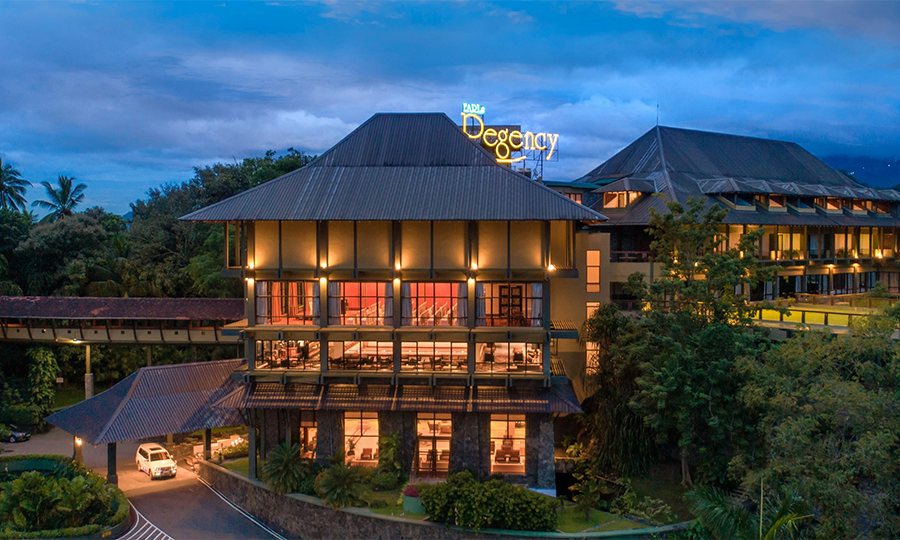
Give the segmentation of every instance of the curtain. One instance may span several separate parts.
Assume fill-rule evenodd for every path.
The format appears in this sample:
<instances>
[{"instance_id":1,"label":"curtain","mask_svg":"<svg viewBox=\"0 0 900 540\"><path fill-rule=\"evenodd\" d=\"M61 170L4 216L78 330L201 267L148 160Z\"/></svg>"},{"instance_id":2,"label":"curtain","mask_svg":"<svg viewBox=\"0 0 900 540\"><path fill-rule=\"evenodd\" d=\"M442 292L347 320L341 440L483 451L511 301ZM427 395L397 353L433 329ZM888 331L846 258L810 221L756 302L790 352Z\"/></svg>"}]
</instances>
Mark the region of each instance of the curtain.
<instances>
[{"instance_id":1,"label":"curtain","mask_svg":"<svg viewBox=\"0 0 900 540\"><path fill-rule=\"evenodd\" d=\"M329 324L341 324L341 305L340 284L339 282L329 281L327 286L328 300L328 312Z\"/></svg>"},{"instance_id":2,"label":"curtain","mask_svg":"<svg viewBox=\"0 0 900 540\"><path fill-rule=\"evenodd\" d=\"M266 296L268 296L268 282L264 281L256 281L256 309L257 323L266 324L269 313L268 308L268 304Z\"/></svg>"},{"instance_id":3,"label":"curtain","mask_svg":"<svg viewBox=\"0 0 900 540\"><path fill-rule=\"evenodd\" d=\"M476 324L484 324L486 317L485 300L484 283L476 283L475 289L476 297Z\"/></svg>"},{"instance_id":4,"label":"curtain","mask_svg":"<svg viewBox=\"0 0 900 540\"><path fill-rule=\"evenodd\" d=\"M540 326L543 324L542 315L542 283L532 283L531 290L532 302L529 326Z\"/></svg>"},{"instance_id":5,"label":"curtain","mask_svg":"<svg viewBox=\"0 0 900 540\"><path fill-rule=\"evenodd\" d=\"M392 325L393 323L393 283L388 281L385 285L385 294L384 319L383 324Z\"/></svg>"},{"instance_id":6,"label":"curtain","mask_svg":"<svg viewBox=\"0 0 900 540\"><path fill-rule=\"evenodd\" d=\"M411 294L411 287L410 283L404 282L401 285L401 304L403 324L411 324L412 315Z\"/></svg>"},{"instance_id":7,"label":"curtain","mask_svg":"<svg viewBox=\"0 0 900 540\"><path fill-rule=\"evenodd\" d=\"M467 325L467 282L459 282L458 286L456 310L459 325Z\"/></svg>"},{"instance_id":8,"label":"curtain","mask_svg":"<svg viewBox=\"0 0 900 540\"><path fill-rule=\"evenodd\" d=\"M322 324L320 318L321 314L320 297L320 287L318 282L314 282L312 285L312 311L311 316L314 318L313 321L314 324Z\"/></svg>"}]
</instances>

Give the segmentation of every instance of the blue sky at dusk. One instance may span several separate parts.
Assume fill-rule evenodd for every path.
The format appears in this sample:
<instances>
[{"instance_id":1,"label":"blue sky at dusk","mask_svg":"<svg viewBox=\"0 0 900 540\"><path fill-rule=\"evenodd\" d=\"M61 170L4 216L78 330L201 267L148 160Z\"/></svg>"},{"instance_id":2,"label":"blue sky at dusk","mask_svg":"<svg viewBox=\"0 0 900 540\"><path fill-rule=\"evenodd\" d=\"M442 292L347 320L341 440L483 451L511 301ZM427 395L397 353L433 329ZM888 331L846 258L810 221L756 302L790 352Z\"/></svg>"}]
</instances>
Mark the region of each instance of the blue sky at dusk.
<instances>
[{"instance_id":1,"label":"blue sky at dusk","mask_svg":"<svg viewBox=\"0 0 900 540\"><path fill-rule=\"evenodd\" d=\"M315 154L329 147L377 111L441 111L457 121L463 100L485 104L488 122L560 133L560 160L545 166L545 178L559 180L578 178L655 125L658 103L660 124L795 141L836 167L854 170L858 179L879 185L900 184L900 2L709 2L700 0L657 2L295 2L109 3L0 2L0 156L35 184L67 173L88 184L86 203L122 213L149 188L190 178L193 167L296 148ZM34 188L28 199L42 195Z\"/></svg>"}]
</instances>

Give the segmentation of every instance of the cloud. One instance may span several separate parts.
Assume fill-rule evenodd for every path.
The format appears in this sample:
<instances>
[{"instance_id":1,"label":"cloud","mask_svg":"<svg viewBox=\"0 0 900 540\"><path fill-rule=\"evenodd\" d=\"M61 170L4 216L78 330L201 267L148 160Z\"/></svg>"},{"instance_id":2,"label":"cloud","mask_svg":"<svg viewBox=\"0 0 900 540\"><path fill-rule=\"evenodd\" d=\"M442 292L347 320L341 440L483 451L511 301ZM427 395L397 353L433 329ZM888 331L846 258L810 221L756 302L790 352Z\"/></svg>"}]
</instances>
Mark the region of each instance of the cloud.
<instances>
[{"instance_id":1,"label":"cloud","mask_svg":"<svg viewBox=\"0 0 900 540\"><path fill-rule=\"evenodd\" d=\"M758 24L765 28L781 32L799 29L818 29L830 31L845 38L857 39L861 37L882 39L896 42L900 40L900 3L891 1L805 0L738 0L732 1L710 0L614 0L617 9L642 17L667 18L671 24L695 27L703 27L718 19L741 25Z\"/></svg>"},{"instance_id":2,"label":"cloud","mask_svg":"<svg viewBox=\"0 0 900 540\"><path fill-rule=\"evenodd\" d=\"M487 16L504 17L514 24L523 24L533 22L535 19L524 10L516 11L496 8L487 12Z\"/></svg>"}]
</instances>

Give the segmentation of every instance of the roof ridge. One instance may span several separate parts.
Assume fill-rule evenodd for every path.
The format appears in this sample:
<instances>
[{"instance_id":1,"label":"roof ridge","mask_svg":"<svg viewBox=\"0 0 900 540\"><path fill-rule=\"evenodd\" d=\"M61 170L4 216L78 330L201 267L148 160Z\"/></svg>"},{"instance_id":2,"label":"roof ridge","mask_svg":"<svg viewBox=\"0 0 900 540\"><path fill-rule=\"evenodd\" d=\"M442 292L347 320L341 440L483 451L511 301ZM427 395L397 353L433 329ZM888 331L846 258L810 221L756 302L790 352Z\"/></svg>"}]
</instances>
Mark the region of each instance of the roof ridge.
<instances>
[{"instance_id":1,"label":"roof ridge","mask_svg":"<svg viewBox=\"0 0 900 540\"><path fill-rule=\"evenodd\" d=\"M230 362L243 361L243 358L232 358L230 359L226 359L212 360L200 362L186 362L178 364L167 364L147 366L143 366L138 370L155 370L176 368L191 365L204 366L214 364L222 364Z\"/></svg>"}]
</instances>

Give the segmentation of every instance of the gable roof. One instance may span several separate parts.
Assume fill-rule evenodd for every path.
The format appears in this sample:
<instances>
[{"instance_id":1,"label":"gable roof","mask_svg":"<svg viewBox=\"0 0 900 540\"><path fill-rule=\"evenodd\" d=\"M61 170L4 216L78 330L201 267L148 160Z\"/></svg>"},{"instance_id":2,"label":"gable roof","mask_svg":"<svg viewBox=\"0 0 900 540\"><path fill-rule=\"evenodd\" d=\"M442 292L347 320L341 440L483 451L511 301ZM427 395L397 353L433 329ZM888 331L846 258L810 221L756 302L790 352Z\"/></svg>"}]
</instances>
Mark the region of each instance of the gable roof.
<instances>
[{"instance_id":1,"label":"gable roof","mask_svg":"<svg viewBox=\"0 0 900 540\"><path fill-rule=\"evenodd\" d=\"M109 389L86 400L50 415L45 420L66 431L82 438L92 445L140 439L174 433L190 432L202 429L241 424L242 420L238 412L214 408L213 404L241 384L231 379L231 374L244 363L243 359L145 367L127 377Z\"/></svg>"},{"instance_id":2,"label":"gable roof","mask_svg":"<svg viewBox=\"0 0 900 540\"><path fill-rule=\"evenodd\" d=\"M353 220L358 221L381 220L571 220L602 221L606 217L498 163L489 153L469 139L453 121L443 113L381 113L375 115L308 165L264 184L184 216L181 220L206 222L285 220L306 221Z\"/></svg>"},{"instance_id":3,"label":"gable roof","mask_svg":"<svg viewBox=\"0 0 900 540\"><path fill-rule=\"evenodd\" d=\"M610 182L597 191L636 191L661 194L667 199L684 203L691 197L697 197L709 204L719 204L714 195L734 193L840 197L891 201L900 199L900 191L868 188L835 170L795 143L782 141L668 127L658 125L577 181L595 183ZM814 214L772 216L761 210L756 212L741 211L729 212L725 223L820 225L864 225L857 216ZM663 198L644 196L626 209L602 209L610 219L609 224L644 224L649 220L650 210L666 211Z\"/></svg>"}]
</instances>

